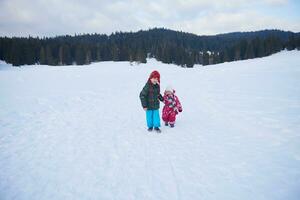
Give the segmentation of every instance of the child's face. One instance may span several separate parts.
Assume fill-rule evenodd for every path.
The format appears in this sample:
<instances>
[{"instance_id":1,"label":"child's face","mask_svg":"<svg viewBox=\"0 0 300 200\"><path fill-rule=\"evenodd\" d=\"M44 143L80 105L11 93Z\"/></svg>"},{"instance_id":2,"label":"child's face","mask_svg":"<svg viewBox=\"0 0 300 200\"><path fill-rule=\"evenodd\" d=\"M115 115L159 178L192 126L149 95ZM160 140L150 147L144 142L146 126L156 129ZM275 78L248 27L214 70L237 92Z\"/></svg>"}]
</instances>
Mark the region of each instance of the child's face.
<instances>
[{"instance_id":1,"label":"child's face","mask_svg":"<svg viewBox=\"0 0 300 200\"><path fill-rule=\"evenodd\" d=\"M165 91L165 94L169 95L174 94L170 91Z\"/></svg>"},{"instance_id":2,"label":"child's face","mask_svg":"<svg viewBox=\"0 0 300 200\"><path fill-rule=\"evenodd\" d=\"M157 78L152 78L149 80L153 83L151 84L158 84L159 83Z\"/></svg>"}]
</instances>

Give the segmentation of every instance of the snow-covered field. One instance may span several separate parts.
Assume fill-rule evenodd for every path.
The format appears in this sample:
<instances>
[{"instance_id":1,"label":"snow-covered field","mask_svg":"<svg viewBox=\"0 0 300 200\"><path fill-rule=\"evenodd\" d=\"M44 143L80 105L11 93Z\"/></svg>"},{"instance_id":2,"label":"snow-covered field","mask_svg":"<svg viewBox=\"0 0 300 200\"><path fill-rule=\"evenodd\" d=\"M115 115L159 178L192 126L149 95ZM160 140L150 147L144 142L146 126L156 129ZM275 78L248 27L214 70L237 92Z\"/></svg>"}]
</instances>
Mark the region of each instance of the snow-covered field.
<instances>
[{"instance_id":1,"label":"snow-covered field","mask_svg":"<svg viewBox=\"0 0 300 200\"><path fill-rule=\"evenodd\" d=\"M212 200L300 200L300 51L283 52L264 58L187 69L150 60L145 64L131 66L126 62L105 62L84 66L51 67L47 66L25 66L21 68L12 68L2 62L0 66L0 200L103 200L107 199L150 200L191 200L195 199ZM161 90L170 84L175 88L184 110L178 117L176 128L162 127L162 134L147 133L144 112L140 105L139 94L150 73L155 68L161 73Z\"/></svg>"}]
</instances>

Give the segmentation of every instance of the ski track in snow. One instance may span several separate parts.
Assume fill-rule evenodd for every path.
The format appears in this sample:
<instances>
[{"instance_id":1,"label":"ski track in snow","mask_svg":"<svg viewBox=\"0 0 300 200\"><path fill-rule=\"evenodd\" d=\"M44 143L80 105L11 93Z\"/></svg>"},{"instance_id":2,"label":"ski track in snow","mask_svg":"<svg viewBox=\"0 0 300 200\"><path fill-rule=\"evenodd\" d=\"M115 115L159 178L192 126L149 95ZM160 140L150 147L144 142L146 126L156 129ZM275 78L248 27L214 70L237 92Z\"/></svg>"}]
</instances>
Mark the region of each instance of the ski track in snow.
<instances>
[{"instance_id":1,"label":"ski track in snow","mask_svg":"<svg viewBox=\"0 0 300 200\"><path fill-rule=\"evenodd\" d=\"M270 200L299 200L300 193L300 51L285 51L269 57L203 67L197 66L192 69L186 69L149 60L147 64L132 66L125 62L111 62L95 63L89 66L67 66L63 67L35 66L25 66L21 68L11 68L6 64L0 63L0 200L81 199L149 199L183 200L187 199ZM157 68L161 74L161 91L170 84L174 87L183 106L183 111L177 118L176 128L172 129L162 125L162 134L150 133L146 131L145 114L141 107L138 96L150 72Z\"/></svg>"}]
</instances>

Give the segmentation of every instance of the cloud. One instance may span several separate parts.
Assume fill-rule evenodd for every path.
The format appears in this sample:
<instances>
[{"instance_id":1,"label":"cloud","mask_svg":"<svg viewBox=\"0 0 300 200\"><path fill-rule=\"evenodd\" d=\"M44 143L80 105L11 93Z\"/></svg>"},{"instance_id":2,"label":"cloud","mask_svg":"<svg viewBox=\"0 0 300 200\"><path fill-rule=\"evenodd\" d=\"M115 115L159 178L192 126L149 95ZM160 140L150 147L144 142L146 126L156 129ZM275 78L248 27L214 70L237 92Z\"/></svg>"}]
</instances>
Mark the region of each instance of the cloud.
<instances>
[{"instance_id":1,"label":"cloud","mask_svg":"<svg viewBox=\"0 0 300 200\"><path fill-rule=\"evenodd\" d=\"M241 31L251 31L267 29L277 29L291 31L296 30L300 30L300 24L288 21L283 19L271 17L271 16L261 14L254 11L248 11L249 12L219 13L211 13L201 18L195 18L194 20L184 21L172 25L172 29L180 29L189 32L191 32L202 35L209 35L221 33Z\"/></svg>"},{"instance_id":2,"label":"cloud","mask_svg":"<svg viewBox=\"0 0 300 200\"><path fill-rule=\"evenodd\" d=\"M265 2L271 5L279 6L280 5L284 5L288 4L288 0L265 0Z\"/></svg>"},{"instance_id":3,"label":"cloud","mask_svg":"<svg viewBox=\"0 0 300 200\"><path fill-rule=\"evenodd\" d=\"M291 1L285 0L255 0L251 1L245 0L157 0L150 1L132 0L42 0L31 1L26 0L0 0L0 35L4 36L50 36L80 33L105 33L109 34L116 31L134 31L156 27L163 27L190 32L198 34L214 34L235 31L256 30L270 28L278 28L296 31L300 31L298 23L299 15L295 14L293 19L283 19L278 15L270 14L273 8L280 8L289 5Z\"/></svg>"}]
</instances>

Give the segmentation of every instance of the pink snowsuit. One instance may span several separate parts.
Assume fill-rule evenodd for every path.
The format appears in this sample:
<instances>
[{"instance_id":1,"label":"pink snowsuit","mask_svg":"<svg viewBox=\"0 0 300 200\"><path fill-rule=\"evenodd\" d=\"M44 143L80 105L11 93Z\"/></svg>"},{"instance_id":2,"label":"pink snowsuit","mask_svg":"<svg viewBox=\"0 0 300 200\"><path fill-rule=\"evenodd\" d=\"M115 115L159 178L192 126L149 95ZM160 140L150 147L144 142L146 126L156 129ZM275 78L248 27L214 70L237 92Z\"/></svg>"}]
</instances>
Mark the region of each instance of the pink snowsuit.
<instances>
[{"instance_id":1,"label":"pink snowsuit","mask_svg":"<svg viewBox=\"0 0 300 200\"><path fill-rule=\"evenodd\" d=\"M176 97L175 92L174 89L172 94L170 94L164 93L164 104L165 104L163 108L162 114L162 118L165 123L170 123L168 124L173 125L175 124L176 116L179 113L177 112L182 112L182 107L180 102L177 96Z\"/></svg>"}]
</instances>

